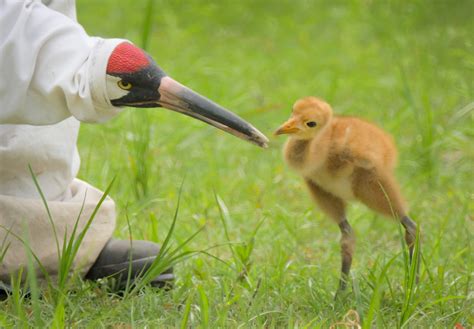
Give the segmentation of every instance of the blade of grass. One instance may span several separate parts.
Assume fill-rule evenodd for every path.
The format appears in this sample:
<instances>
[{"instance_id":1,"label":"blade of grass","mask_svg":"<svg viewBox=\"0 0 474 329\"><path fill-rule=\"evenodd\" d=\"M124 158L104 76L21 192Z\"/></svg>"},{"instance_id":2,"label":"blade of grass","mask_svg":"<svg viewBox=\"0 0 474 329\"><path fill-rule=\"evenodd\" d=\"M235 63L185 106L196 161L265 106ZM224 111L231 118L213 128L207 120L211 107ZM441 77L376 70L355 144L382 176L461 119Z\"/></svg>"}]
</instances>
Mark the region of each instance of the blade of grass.
<instances>
[{"instance_id":1,"label":"blade of grass","mask_svg":"<svg viewBox=\"0 0 474 329\"><path fill-rule=\"evenodd\" d=\"M147 3L145 11L145 16L143 22L141 38L141 47L145 50L149 49L148 48L150 36L150 32L152 28L153 21L152 20L153 12L155 1L153 0L148 0Z\"/></svg>"},{"instance_id":2,"label":"blade of grass","mask_svg":"<svg viewBox=\"0 0 474 329\"><path fill-rule=\"evenodd\" d=\"M71 235L67 240L66 248L60 254L58 280L58 288L56 291L55 298L58 308L64 307L62 299L65 295L67 282L70 277L69 274L71 270L73 262L78 252L80 246L94 219L103 203L108 196L116 178L114 177L102 195L80 233L76 237L75 235L78 225L85 203L86 195L84 197L82 206L78 215ZM62 313L58 309L59 312L58 317ZM61 320L60 316L57 320Z\"/></svg>"},{"instance_id":3,"label":"blade of grass","mask_svg":"<svg viewBox=\"0 0 474 329\"><path fill-rule=\"evenodd\" d=\"M217 195L215 191L214 190L214 194L216 202L218 206L221 221L223 225L224 231L225 236L234 261L234 264L239 267L243 266L243 265L239 256L234 246L230 239L229 231L227 222L231 222L231 218L227 207L223 200ZM240 273L240 270L236 268L236 272Z\"/></svg>"},{"instance_id":4,"label":"blade of grass","mask_svg":"<svg viewBox=\"0 0 474 329\"><path fill-rule=\"evenodd\" d=\"M26 252L27 256L27 279L30 296L31 305L32 305L35 327L40 328L44 326L41 316L40 299L40 295L34 262L33 254L30 252L31 248L26 248L29 250ZM29 232L28 227L25 222L23 230L25 236L24 241L29 247Z\"/></svg>"},{"instance_id":5,"label":"blade of grass","mask_svg":"<svg viewBox=\"0 0 474 329\"><path fill-rule=\"evenodd\" d=\"M194 295L194 291L192 291L188 296L186 300L186 302L183 317L182 319L180 328L183 329L188 328L189 317L190 317L191 312L191 308L192 302Z\"/></svg>"},{"instance_id":6,"label":"blade of grass","mask_svg":"<svg viewBox=\"0 0 474 329\"><path fill-rule=\"evenodd\" d=\"M131 280L132 268L132 252L130 252L129 255L129 265L128 269L126 285L124 294L124 298L126 298L126 297L130 291ZM133 246L132 230L131 228L130 221L128 215L128 211L126 211L125 214L126 219L127 223L127 226L129 234L130 250L132 250Z\"/></svg>"},{"instance_id":7,"label":"blade of grass","mask_svg":"<svg viewBox=\"0 0 474 329\"><path fill-rule=\"evenodd\" d=\"M400 327L404 326L413 313L419 302L415 302L414 299L417 286L417 282L418 271L420 260L420 245L419 241L420 237L420 230L417 230L417 234L416 234L414 250L411 262L405 264L406 273L405 278L405 296L400 319ZM405 254L404 259L408 258Z\"/></svg>"},{"instance_id":8,"label":"blade of grass","mask_svg":"<svg viewBox=\"0 0 474 329\"><path fill-rule=\"evenodd\" d=\"M354 296L355 298L356 310L360 317L361 322L365 321L364 320L363 314L363 309L362 296L359 285L359 282L353 272L351 274L352 280L352 284Z\"/></svg>"},{"instance_id":9,"label":"blade of grass","mask_svg":"<svg viewBox=\"0 0 474 329\"><path fill-rule=\"evenodd\" d=\"M10 235L11 229L11 228L7 230L5 235L0 246L0 262L1 264L11 244L11 242L7 242L8 240L8 236ZM0 228L2 228L1 226Z\"/></svg>"},{"instance_id":10,"label":"blade of grass","mask_svg":"<svg viewBox=\"0 0 474 329\"><path fill-rule=\"evenodd\" d=\"M80 210L76 218L71 235L68 240L67 233L67 227L65 230L63 244L63 248L61 253L61 257L59 266L58 281L58 286L60 290L64 287L69 274L69 269L71 266L74 259L71 257L73 245L72 241L74 241L81 216L83 212L85 205L85 201L87 197L87 191L86 191L82 202Z\"/></svg>"},{"instance_id":11,"label":"blade of grass","mask_svg":"<svg viewBox=\"0 0 474 329\"><path fill-rule=\"evenodd\" d=\"M49 221L52 228L55 240L56 246L57 251L58 263L60 263L59 258L60 260L60 249L57 232L55 224L46 199L42 191L35 175L30 164L28 164L28 167L33 180L35 186L38 192L47 212L48 218Z\"/></svg>"},{"instance_id":12,"label":"blade of grass","mask_svg":"<svg viewBox=\"0 0 474 329\"><path fill-rule=\"evenodd\" d=\"M200 298L201 321L201 326L204 328L209 328L209 303L208 298L201 284L197 288Z\"/></svg>"},{"instance_id":13,"label":"blade of grass","mask_svg":"<svg viewBox=\"0 0 474 329\"><path fill-rule=\"evenodd\" d=\"M145 285L152 281L158 275L180 262L193 255L197 254L197 252L191 251L182 251L186 245L202 231L203 227L201 228L193 234L182 243L175 248L171 250L171 238L174 232L176 225L179 212L180 204L184 182L184 178L179 188L178 199L172 222L158 254L148 269L140 278L140 280L136 280L135 284L130 294L137 292Z\"/></svg>"},{"instance_id":14,"label":"blade of grass","mask_svg":"<svg viewBox=\"0 0 474 329\"><path fill-rule=\"evenodd\" d=\"M389 267L392 265L395 260L399 256L398 254L394 256L383 266L380 274L376 280L374 290L368 310L364 320L362 328L366 329L367 328L371 328L373 320L374 320L375 316L380 310L381 288L383 282Z\"/></svg>"},{"instance_id":15,"label":"blade of grass","mask_svg":"<svg viewBox=\"0 0 474 329\"><path fill-rule=\"evenodd\" d=\"M17 274L11 276L11 299L13 303L13 308L17 319L20 323L23 328L27 328L27 317L25 309L23 306L24 294L22 294L21 284L23 276L23 270L21 267Z\"/></svg>"}]
</instances>

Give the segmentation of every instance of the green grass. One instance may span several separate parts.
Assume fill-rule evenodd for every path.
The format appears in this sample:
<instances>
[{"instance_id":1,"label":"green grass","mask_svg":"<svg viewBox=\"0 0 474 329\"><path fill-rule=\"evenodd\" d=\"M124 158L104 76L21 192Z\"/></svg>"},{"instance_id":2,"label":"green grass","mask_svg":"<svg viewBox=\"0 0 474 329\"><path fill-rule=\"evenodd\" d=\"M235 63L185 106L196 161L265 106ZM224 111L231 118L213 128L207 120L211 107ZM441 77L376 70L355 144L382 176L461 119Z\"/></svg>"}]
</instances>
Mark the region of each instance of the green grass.
<instances>
[{"instance_id":1,"label":"green grass","mask_svg":"<svg viewBox=\"0 0 474 329\"><path fill-rule=\"evenodd\" d=\"M271 138L270 148L265 151L197 121L162 109L129 109L105 125L82 124L79 147L82 158L80 177L103 190L117 177L110 194L116 201L119 214L116 237L129 238L129 223L133 238L163 242L173 223L181 182L185 179L171 244L177 248L202 227L200 233L183 248L182 252L205 251L176 265L177 283L172 292L157 292L149 288L129 293L124 299L109 295L104 287L90 283L79 283L63 297L63 315L57 315L54 300L47 296L26 299L18 293L0 306L0 327L40 324L76 327L134 326L139 327L252 327L325 328L338 321L352 308L358 312L365 327L452 328L456 322L468 327L474 325L474 266L472 238L474 231L474 143L474 30L472 1L273 1L155 1L150 18L144 11L151 2L102 1L82 0L78 2L78 18L91 35L127 38L146 48L169 75L248 119L268 135L288 117L292 103L301 96L316 95L327 99L339 114L359 115L378 124L393 135L399 147L400 159L397 174L414 218L422 227L422 265L419 285L411 289L413 274L405 259L398 226L359 205L352 205L348 216L358 239L351 278L354 289L339 305L333 305L340 267L338 228L312 204L300 178L285 167L280 154L284 139Z\"/></svg>"}]
</instances>

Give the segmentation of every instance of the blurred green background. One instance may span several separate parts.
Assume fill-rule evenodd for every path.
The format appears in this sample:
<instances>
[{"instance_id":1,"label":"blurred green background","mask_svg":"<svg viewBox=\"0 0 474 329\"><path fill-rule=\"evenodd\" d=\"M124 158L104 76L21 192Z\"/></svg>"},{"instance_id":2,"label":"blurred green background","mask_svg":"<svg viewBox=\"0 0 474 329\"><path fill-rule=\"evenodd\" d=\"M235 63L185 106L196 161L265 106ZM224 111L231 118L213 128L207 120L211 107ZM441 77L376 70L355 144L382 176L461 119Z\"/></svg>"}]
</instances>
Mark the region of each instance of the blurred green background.
<instances>
[{"instance_id":1,"label":"blurred green background","mask_svg":"<svg viewBox=\"0 0 474 329\"><path fill-rule=\"evenodd\" d=\"M77 3L78 19L90 35L126 38L145 48L170 76L242 116L270 137L270 147L264 150L191 119L163 109L129 109L105 125L82 125L79 144L82 161L80 177L104 190L114 176L118 177L111 194L117 203L119 217L116 236L128 237L127 218L131 223L133 238L162 240L169 228L178 198L179 185L185 180L174 242L180 243L202 226L204 230L187 246L187 250L207 250L223 261L201 254L177 266L177 288L166 294L148 292L125 301L110 300L98 293L96 300L86 302L70 315L71 323L152 326L176 326L183 322L183 314L190 315L186 326L235 327L326 327L342 318L349 309L355 309L366 319L372 309L378 311L371 325L378 327L452 327L456 323L473 325L472 279L473 267L472 235L473 231L474 39L474 1L187 1L158 1L152 2L149 39L145 34L150 1L103 1L81 0ZM343 305L332 306L339 273L339 231L311 202L300 178L285 166L280 153L285 138L275 138L270 134L288 117L294 100L309 95L323 97L334 107L336 113L359 116L375 122L393 135L401 151L397 176L411 208L411 215L422 226L424 263L420 285L407 310L403 307L406 296L402 256L397 257L384 278L381 267L402 250L397 225L355 204L348 214L358 239L353 267L354 293ZM213 193L220 196L229 210L227 238ZM241 253L242 265L231 255L229 240ZM235 270L246 271L246 279L240 280ZM186 300L192 305L187 313L182 310ZM383 285L376 291L376 281L382 276ZM374 296L380 296L380 304L373 305Z\"/></svg>"}]
</instances>

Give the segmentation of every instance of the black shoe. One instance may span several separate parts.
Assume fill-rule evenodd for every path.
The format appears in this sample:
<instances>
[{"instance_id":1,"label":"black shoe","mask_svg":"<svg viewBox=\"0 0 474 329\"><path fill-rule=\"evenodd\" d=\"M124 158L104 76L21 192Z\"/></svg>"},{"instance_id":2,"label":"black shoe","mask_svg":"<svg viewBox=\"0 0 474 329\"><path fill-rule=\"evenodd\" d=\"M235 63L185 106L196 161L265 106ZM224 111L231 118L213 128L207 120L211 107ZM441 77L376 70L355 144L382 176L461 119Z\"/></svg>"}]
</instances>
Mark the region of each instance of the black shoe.
<instances>
[{"instance_id":1,"label":"black shoe","mask_svg":"<svg viewBox=\"0 0 474 329\"><path fill-rule=\"evenodd\" d=\"M131 269L130 279L132 281L144 273L148 270L158 254L160 249L158 245L150 241L134 240L131 242L128 240L123 240L111 239L105 246L99 255L96 261L84 278L91 280L96 280L102 278L114 278L117 282L117 286L118 290L123 290L126 286L129 273ZM171 286L175 278L173 272L172 268L169 268L151 281L150 284L155 287L162 287Z\"/></svg>"},{"instance_id":2,"label":"black shoe","mask_svg":"<svg viewBox=\"0 0 474 329\"><path fill-rule=\"evenodd\" d=\"M10 285L3 283L5 282L0 281L0 301L3 301L7 299L9 295L11 295L12 290Z\"/></svg>"}]
</instances>

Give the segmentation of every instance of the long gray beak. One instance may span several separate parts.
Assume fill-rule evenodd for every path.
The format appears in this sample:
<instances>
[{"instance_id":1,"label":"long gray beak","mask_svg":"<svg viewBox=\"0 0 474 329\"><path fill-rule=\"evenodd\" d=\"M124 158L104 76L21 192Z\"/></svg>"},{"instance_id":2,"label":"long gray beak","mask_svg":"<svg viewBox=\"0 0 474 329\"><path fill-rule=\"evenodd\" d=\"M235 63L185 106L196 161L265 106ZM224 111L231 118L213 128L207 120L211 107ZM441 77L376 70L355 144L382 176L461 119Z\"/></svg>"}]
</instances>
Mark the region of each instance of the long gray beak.
<instances>
[{"instance_id":1,"label":"long gray beak","mask_svg":"<svg viewBox=\"0 0 474 329\"><path fill-rule=\"evenodd\" d=\"M178 112L205 122L217 128L262 147L267 148L268 138L250 124L233 113L181 84L166 75L161 80L158 90L160 97L158 104L163 107Z\"/></svg>"}]
</instances>

